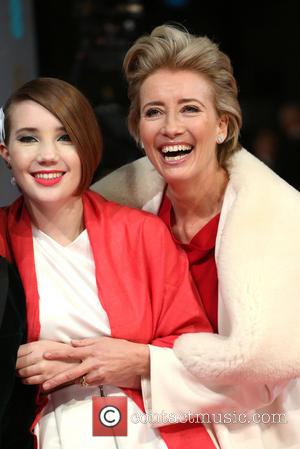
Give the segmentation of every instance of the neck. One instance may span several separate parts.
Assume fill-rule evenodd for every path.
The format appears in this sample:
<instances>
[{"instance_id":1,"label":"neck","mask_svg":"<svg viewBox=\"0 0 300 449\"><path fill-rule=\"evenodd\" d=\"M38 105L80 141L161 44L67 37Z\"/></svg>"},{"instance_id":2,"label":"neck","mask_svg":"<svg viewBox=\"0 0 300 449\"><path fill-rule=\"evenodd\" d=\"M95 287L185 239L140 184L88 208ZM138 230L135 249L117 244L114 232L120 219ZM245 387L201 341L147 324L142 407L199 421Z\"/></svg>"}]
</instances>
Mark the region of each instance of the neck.
<instances>
[{"instance_id":1,"label":"neck","mask_svg":"<svg viewBox=\"0 0 300 449\"><path fill-rule=\"evenodd\" d=\"M26 206L33 224L40 230L62 245L67 245L76 239L78 235L84 230L83 215L83 206L81 197L72 197L72 199L58 205L57 203L53 204L37 204L25 199Z\"/></svg>"},{"instance_id":2,"label":"neck","mask_svg":"<svg viewBox=\"0 0 300 449\"><path fill-rule=\"evenodd\" d=\"M192 237L216 215L221 211L225 191L228 181L228 176L226 171L222 168L218 167L216 170L200 174L196 180L192 179L184 180L180 182L168 183L167 194L172 204L174 215L173 232L182 242L186 243L190 241Z\"/></svg>"}]
</instances>

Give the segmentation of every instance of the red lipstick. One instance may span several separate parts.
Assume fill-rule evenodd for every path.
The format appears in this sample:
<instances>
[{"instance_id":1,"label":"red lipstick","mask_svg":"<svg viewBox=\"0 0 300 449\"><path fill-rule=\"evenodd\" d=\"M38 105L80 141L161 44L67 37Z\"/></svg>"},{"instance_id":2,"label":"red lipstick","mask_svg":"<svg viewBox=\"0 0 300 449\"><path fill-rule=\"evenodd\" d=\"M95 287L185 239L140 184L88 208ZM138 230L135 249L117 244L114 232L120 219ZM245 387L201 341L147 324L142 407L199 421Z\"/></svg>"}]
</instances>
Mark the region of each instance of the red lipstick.
<instances>
[{"instance_id":1,"label":"red lipstick","mask_svg":"<svg viewBox=\"0 0 300 449\"><path fill-rule=\"evenodd\" d=\"M64 174L64 172L56 171L57 170L54 170L50 171L41 171L33 173L32 174L32 175L37 183L44 186L49 187L59 183L62 179ZM58 175L54 177L40 177L37 175L49 175L54 173Z\"/></svg>"}]
</instances>

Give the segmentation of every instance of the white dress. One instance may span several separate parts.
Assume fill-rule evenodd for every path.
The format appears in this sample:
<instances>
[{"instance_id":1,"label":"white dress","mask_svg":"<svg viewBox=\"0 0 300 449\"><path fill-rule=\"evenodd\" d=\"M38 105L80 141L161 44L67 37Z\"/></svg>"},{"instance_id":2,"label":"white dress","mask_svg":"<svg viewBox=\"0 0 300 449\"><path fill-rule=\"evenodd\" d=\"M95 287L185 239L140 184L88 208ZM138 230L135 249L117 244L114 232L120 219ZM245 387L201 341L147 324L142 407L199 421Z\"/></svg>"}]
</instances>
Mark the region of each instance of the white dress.
<instances>
[{"instance_id":1,"label":"white dress","mask_svg":"<svg viewBox=\"0 0 300 449\"><path fill-rule=\"evenodd\" d=\"M34 254L38 286L41 328L40 339L54 340L67 343L72 339L102 336L111 336L111 331L107 315L98 298L95 275L95 266L86 229L72 243L66 246L61 245L39 230L33 227ZM167 447L157 430L151 428L149 424L136 423L135 414L141 415L141 409L128 397L128 437L92 437L92 396L100 396L99 387L90 387L86 388L76 384L59 390L48 395L49 400L35 429L38 440L38 449L74 449L79 448L100 449L166 449ZM106 396L126 396L122 390L114 386L104 385L104 392Z\"/></svg>"}]
</instances>

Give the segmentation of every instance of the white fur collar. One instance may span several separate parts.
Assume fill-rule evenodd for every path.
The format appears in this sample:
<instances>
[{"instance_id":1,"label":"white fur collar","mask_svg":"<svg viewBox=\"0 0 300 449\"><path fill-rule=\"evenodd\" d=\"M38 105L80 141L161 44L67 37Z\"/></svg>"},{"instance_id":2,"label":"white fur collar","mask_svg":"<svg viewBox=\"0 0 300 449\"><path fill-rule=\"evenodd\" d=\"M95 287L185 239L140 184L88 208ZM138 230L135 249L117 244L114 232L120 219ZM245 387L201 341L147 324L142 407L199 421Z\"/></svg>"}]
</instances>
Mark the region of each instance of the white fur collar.
<instances>
[{"instance_id":1,"label":"white fur collar","mask_svg":"<svg viewBox=\"0 0 300 449\"><path fill-rule=\"evenodd\" d=\"M222 233L219 237L220 245L217 260L220 296L219 312L220 316L220 335L202 334L192 334L180 337L175 344L175 351L184 364L198 377L204 380L209 377L211 381L220 382L246 379L256 381L273 381L300 376L300 334L298 321L300 314L300 195L267 167L243 149L233 157L229 168L230 182L236 195L235 201L227 212Z\"/></svg>"},{"instance_id":2,"label":"white fur collar","mask_svg":"<svg viewBox=\"0 0 300 449\"><path fill-rule=\"evenodd\" d=\"M183 336L178 339L175 345L175 351L184 364L197 376L203 380L209 378L217 383L245 378L249 380L267 382L300 376L300 334L298 322L300 314L300 194L287 184L260 161L243 149L233 156L229 167L230 187L234 192L235 198L232 205L226 201L223 206L221 218L224 225L219 229L217 263L220 295L219 300L219 335L202 333ZM122 167L95 184L93 188L107 198L131 206L141 208L147 203L151 206L151 212L156 213L159 206L164 183L146 157Z\"/></svg>"}]
</instances>

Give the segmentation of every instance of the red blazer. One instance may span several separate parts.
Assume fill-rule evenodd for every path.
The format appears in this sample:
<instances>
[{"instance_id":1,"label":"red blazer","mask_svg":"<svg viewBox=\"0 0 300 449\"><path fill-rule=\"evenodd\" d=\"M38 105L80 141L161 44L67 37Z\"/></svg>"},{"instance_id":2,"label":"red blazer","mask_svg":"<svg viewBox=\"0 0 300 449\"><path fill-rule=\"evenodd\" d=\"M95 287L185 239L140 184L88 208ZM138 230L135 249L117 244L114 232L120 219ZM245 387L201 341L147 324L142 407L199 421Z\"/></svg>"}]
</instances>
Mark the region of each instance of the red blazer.
<instances>
[{"instance_id":1,"label":"red blazer","mask_svg":"<svg viewBox=\"0 0 300 449\"><path fill-rule=\"evenodd\" d=\"M141 343L172 347L175 338L183 333L200 331L211 332L211 328L190 281L187 259L183 251L177 249L167 229L160 219L150 214L109 202L94 192L88 191L83 196L84 220L94 256L97 286L100 300L109 318L112 337L121 338ZM11 246L22 280L25 291L27 304L28 336L29 341L38 340L40 332L39 309L39 297L34 262L34 256L31 223L23 199L19 198L8 210L8 233ZM186 447L199 449L204 428L198 424L181 424L160 428L161 434L169 448L174 449ZM143 408L141 393L135 390L126 389L126 393L131 397ZM210 447L205 438L205 449Z\"/></svg>"}]
</instances>

